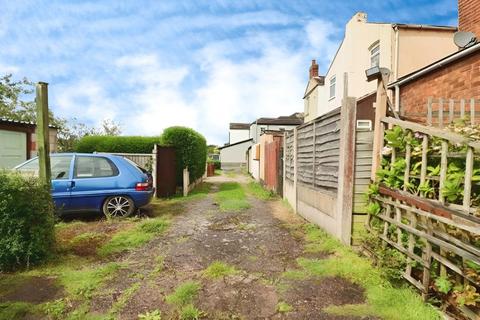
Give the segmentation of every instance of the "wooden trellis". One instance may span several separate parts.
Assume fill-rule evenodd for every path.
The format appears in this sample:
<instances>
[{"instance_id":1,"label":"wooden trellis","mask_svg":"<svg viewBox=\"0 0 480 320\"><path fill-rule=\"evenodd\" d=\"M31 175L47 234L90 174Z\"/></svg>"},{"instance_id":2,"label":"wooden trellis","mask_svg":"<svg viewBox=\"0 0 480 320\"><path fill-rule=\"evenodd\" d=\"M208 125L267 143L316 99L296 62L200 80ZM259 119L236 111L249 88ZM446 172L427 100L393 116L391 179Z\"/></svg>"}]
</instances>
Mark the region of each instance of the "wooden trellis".
<instances>
[{"instance_id":1,"label":"wooden trellis","mask_svg":"<svg viewBox=\"0 0 480 320\"><path fill-rule=\"evenodd\" d=\"M427 106L427 125L386 117L382 118L382 124L391 126L399 126L403 129L417 134L422 139L420 176L410 177L412 162L412 146L407 142L404 152L400 155L398 150L392 149L390 157L391 165L400 156L405 159L405 169L403 179L403 190L394 190L380 185L379 195L372 197L380 203L383 209L378 215L373 216L369 213L366 225L367 229L377 234L380 239L406 256L407 262L403 276L427 297L432 289L431 275L434 270L442 276L454 279L455 283L474 286L480 292L480 278L468 272L467 262L470 261L480 265L480 249L471 239L480 237L480 227L479 208L471 207L472 193L472 176L474 169L475 160L479 161L480 141L476 141L442 128L446 122L451 122L455 116L454 102L444 103L443 99L438 99L439 108L433 113L433 99L429 99ZM449 160L453 158L465 158L465 177L463 183L463 205L448 203L443 191L446 179ZM430 139L441 139L440 160L440 172L438 177L427 177L427 169L429 161L428 147ZM438 198L429 200L424 193L413 194L407 189L412 177L417 179L420 186L430 179L438 181ZM474 124L476 119L475 102L472 98L469 108L465 108L465 102L460 103L460 116ZM478 319L478 307L468 308L462 305L461 310L467 318ZM449 154L449 145L466 146L466 151ZM377 231L373 226L373 220L379 218L384 230ZM434 122L440 128L433 127Z\"/></svg>"}]
</instances>

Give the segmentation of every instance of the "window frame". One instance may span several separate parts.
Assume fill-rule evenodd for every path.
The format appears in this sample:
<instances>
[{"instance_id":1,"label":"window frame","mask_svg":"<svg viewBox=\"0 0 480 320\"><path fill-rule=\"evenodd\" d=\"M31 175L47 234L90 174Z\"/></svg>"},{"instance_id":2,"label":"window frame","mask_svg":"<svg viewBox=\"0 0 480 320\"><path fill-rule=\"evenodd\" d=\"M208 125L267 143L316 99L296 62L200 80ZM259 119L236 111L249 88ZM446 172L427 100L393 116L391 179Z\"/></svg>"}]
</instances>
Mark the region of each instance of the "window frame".
<instances>
[{"instance_id":1,"label":"window frame","mask_svg":"<svg viewBox=\"0 0 480 320\"><path fill-rule=\"evenodd\" d=\"M369 48L370 58L370 67L380 66L380 43L377 39ZM375 58L377 64L374 65L373 62Z\"/></svg>"},{"instance_id":2,"label":"window frame","mask_svg":"<svg viewBox=\"0 0 480 320\"><path fill-rule=\"evenodd\" d=\"M329 80L329 100L331 100L335 98L336 96L336 75L333 75ZM332 93L332 86L333 88L333 96Z\"/></svg>"},{"instance_id":3,"label":"window frame","mask_svg":"<svg viewBox=\"0 0 480 320\"><path fill-rule=\"evenodd\" d=\"M74 162L74 166L72 174L72 178L75 179L94 179L109 178L118 176L120 173L118 166L115 165L112 160L106 157L98 156L80 155L82 156L75 156ZM106 176L102 176L82 177L78 177L77 175L78 161L79 158L92 158L99 159L97 158L105 159L112 169L112 170L114 174L112 175Z\"/></svg>"}]
</instances>

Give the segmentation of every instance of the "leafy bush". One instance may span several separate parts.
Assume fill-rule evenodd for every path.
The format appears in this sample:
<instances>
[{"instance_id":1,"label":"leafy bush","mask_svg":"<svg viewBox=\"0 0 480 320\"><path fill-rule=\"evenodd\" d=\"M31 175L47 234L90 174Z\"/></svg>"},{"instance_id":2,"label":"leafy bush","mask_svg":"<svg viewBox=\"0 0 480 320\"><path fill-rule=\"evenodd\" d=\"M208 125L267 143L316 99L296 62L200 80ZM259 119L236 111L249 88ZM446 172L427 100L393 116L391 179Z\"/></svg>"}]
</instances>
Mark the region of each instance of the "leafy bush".
<instances>
[{"instance_id":1,"label":"leafy bush","mask_svg":"<svg viewBox=\"0 0 480 320\"><path fill-rule=\"evenodd\" d=\"M48 188L41 184L37 178L31 177L25 177L15 173L0 172L0 272L12 270L24 267L41 262L47 258L53 249L54 243L54 208Z\"/></svg>"},{"instance_id":2,"label":"leafy bush","mask_svg":"<svg viewBox=\"0 0 480 320\"><path fill-rule=\"evenodd\" d=\"M193 181L201 177L205 173L205 169L207 156L207 146L205 138L199 133L192 129L178 126L166 128L161 136L161 140L164 145L174 146L176 153L176 159L177 165L176 172L178 184L182 184L183 178L183 169L187 167L190 173L190 180Z\"/></svg>"},{"instance_id":3,"label":"leafy bush","mask_svg":"<svg viewBox=\"0 0 480 320\"><path fill-rule=\"evenodd\" d=\"M160 137L123 136L114 136L93 135L89 136L85 136L76 144L75 151L85 153L100 152L123 153L151 153L155 144L160 144L161 140Z\"/></svg>"},{"instance_id":4,"label":"leafy bush","mask_svg":"<svg viewBox=\"0 0 480 320\"><path fill-rule=\"evenodd\" d=\"M212 163L214 164L214 168L217 169L221 169L221 162L218 160L214 160L210 159L209 158L208 163Z\"/></svg>"}]
</instances>

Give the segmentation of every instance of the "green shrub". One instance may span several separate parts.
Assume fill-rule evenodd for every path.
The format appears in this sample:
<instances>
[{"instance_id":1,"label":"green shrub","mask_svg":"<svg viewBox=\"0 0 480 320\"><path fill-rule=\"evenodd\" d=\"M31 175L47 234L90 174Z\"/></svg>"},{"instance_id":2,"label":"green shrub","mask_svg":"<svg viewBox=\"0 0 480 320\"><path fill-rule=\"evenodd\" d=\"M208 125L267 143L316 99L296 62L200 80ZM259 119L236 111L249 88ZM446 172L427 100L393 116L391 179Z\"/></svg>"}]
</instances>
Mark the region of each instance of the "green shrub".
<instances>
[{"instance_id":1,"label":"green shrub","mask_svg":"<svg viewBox=\"0 0 480 320\"><path fill-rule=\"evenodd\" d=\"M155 144L160 144L160 137L123 136L85 136L76 144L75 149L76 152L86 153L99 152L122 153L151 153Z\"/></svg>"},{"instance_id":2,"label":"green shrub","mask_svg":"<svg viewBox=\"0 0 480 320\"><path fill-rule=\"evenodd\" d=\"M8 271L24 267L44 261L52 252L54 244L54 208L48 188L42 185L38 179L33 177L25 177L15 173L0 172L0 272L4 271Z\"/></svg>"},{"instance_id":3,"label":"green shrub","mask_svg":"<svg viewBox=\"0 0 480 320\"><path fill-rule=\"evenodd\" d=\"M205 138L199 133L192 129L178 126L166 128L161 136L162 144L172 146L176 149L176 169L177 183L182 186L183 182L183 169L187 167L190 173L190 180L193 181L201 177L205 172L207 153L207 146Z\"/></svg>"},{"instance_id":4,"label":"green shrub","mask_svg":"<svg viewBox=\"0 0 480 320\"><path fill-rule=\"evenodd\" d=\"M214 160L210 159L209 158L208 163L213 163L214 165L214 167L216 170L221 169L221 162L218 160Z\"/></svg>"}]
</instances>

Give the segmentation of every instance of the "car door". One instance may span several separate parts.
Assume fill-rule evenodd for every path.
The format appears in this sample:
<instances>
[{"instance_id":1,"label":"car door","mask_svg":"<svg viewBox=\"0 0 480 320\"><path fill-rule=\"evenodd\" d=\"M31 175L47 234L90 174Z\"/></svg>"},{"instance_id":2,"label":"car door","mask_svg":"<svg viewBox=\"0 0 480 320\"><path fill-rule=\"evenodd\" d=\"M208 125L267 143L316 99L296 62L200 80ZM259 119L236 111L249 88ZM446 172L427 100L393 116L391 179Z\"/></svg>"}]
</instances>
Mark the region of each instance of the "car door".
<instances>
[{"instance_id":1,"label":"car door","mask_svg":"<svg viewBox=\"0 0 480 320\"><path fill-rule=\"evenodd\" d=\"M73 155L56 155L50 157L51 173L51 190L52 198L54 202L56 210L59 213L70 210L70 195L72 184L72 177ZM16 170L24 174L29 175L38 176L39 164L39 159L35 158L16 168Z\"/></svg>"},{"instance_id":2,"label":"car door","mask_svg":"<svg viewBox=\"0 0 480 320\"><path fill-rule=\"evenodd\" d=\"M57 156L52 156L50 159L51 173L51 177L52 197L55 204L55 208L58 213L67 212L71 210L70 194L73 183L72 179L73 155L59 155Z\"/></svg>"},{"instance_id":3,"label":"car door","mask_svg":"<svg viewBox=\"0 0 480 320\"><path fill-rule=\"evenodd\" d=\"M71 190L70 206L73 211L100 211L106 197L113 195L118 194L119 186L118 180L119 170L111 160L106 157L93 155L76 155L74 161L73 178L72 182L73 186Z\"/></svg>"}]
</instances>

